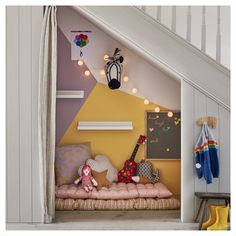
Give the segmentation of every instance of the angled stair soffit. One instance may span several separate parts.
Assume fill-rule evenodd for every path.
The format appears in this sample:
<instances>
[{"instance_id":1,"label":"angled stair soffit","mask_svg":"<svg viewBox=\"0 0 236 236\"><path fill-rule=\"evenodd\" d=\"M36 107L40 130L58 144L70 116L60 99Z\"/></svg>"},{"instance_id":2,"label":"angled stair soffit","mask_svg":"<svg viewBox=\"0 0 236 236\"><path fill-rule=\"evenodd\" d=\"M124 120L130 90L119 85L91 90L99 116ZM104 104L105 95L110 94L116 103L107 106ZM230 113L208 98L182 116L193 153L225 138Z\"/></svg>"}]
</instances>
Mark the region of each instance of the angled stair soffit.
<instances>
[{"instance_id":1,"label":"angled stair soffit","mask_svg":"<svg viewBox=\"0 0 236 236\"><path fill-rule=\"evenodd\" d=\"M99 27L112 36L119 40L140 55L172 77L179 80L183 80L187 82L216 101L227 109L230 109L230 71L209 57L180 37L176 35L164 26L153 20L135 7L128 6L124 7L120 6L107 6L103 7L87 6L74 6L73 8ZM119 15L122 14L122 19Z\"/></svg>"},{"instance_id":2,"label":"angled stair soffit","mask_svg":"<svg viewBox=\"0 0 236 236\"><path fill-rule=\"evenodd\" d=\"M148 99L150 102L169 109L180 110L181 106L180 91L181 91L180 80L174 79L165 72L161 71L157 66L145 59L133 50L132 50L119 40L109 34L81 14L70 7L58 7L57 13L58 27L63 34L68 39L65 41L71 42L71 30L77 30L84 29L92 31L91 38L91 43L87 52L83 56L84 66L86 65L97 82L107 85L107 81L106 76L100 72L104 67L105 62L103 58L105 54L110 55L114 52L115 47L120 48L125 59L123 71L123 76L127 75L129 79L128 83L122 82L119 90L142 99ZM132 91L133 86L139 91L135 94ZM81 69L83 74L84 67L77 67L73 70ZM167 91L168 91L169 96L165 96Z\"/></svg>"}]
</instances>

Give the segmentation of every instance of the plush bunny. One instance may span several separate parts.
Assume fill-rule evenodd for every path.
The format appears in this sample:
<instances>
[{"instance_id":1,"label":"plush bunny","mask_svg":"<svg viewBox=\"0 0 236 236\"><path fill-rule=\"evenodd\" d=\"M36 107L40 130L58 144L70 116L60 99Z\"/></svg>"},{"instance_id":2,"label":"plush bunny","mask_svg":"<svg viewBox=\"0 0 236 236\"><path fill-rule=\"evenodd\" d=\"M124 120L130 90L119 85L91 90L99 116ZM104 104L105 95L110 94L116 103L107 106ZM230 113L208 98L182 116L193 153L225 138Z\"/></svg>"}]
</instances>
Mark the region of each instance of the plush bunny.
<instances>
[{"instance_id":1,"label":"plush bunny","mask_svg":"<svg viewBox=\"0 0 236 236\"><path fill-rule=\"evenodd\" d=\"M84 165L82 169L82 174L79 178L74 181L75 184L78 184L81 180L82 182L82 186L85 191L88 192L93 190L93 186L97 186L97 184L96 180L92 177L91 172L91 167L88 165Z\"/></svg>"}]
</instances>

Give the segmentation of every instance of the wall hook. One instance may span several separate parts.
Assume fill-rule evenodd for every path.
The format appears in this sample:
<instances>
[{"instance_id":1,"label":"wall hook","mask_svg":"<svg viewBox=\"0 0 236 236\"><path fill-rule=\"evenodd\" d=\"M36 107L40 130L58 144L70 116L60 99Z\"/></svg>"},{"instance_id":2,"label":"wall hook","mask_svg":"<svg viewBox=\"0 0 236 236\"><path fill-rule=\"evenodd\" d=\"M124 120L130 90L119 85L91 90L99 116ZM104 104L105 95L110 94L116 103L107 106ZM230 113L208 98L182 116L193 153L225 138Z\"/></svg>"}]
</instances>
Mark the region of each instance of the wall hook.
<instances>
[{"instance_id":1,"label":"wall hook","mask_svg":"<svg viewBox=\"0 0 236 236\"><path fill-rule=\"evenodd\" d=\"M202 117L197 120L197 125L202 126L204 124L206 124L210 127L214 129L216 128L217 122L217 118L212 116L207 116L209 117Z\"/></svg>"}]
</instances>

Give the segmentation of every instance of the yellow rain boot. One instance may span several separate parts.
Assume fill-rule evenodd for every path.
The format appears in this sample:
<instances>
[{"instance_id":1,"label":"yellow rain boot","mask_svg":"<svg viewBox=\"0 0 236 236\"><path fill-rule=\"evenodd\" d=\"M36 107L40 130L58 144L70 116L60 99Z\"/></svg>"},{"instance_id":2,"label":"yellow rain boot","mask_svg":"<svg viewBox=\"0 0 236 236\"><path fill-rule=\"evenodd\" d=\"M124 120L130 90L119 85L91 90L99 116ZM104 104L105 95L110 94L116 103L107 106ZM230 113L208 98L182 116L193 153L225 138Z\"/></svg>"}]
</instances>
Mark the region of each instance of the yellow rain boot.
<instances>
[{"instance_id":1,"label":"yellow rain boot","mask_svg":"<svg viewBox=\"0 0 236 236\"><path fill-rule=\"evenodd\" d=\"M208 227L215 223L216 219L216 207L220 207L217 205L210 205L208 206L210 214L209 217L209 219L207 221L203 223L201 228L202 230L206 230L207 228Z\"/></svg>"},{"instance_id":2,"label":"yellow rain boot","mask_svg":"<svg viewBox=\"0 0 236 236\"><path fill-rule=\"evenodd\" d=\"M207 230L227 230L228 226L228 222L227 224L228 219L229 205L225 206L222 206L216 207L216 222L212 225L207 228Z\"/></svg>"}]
</instances>

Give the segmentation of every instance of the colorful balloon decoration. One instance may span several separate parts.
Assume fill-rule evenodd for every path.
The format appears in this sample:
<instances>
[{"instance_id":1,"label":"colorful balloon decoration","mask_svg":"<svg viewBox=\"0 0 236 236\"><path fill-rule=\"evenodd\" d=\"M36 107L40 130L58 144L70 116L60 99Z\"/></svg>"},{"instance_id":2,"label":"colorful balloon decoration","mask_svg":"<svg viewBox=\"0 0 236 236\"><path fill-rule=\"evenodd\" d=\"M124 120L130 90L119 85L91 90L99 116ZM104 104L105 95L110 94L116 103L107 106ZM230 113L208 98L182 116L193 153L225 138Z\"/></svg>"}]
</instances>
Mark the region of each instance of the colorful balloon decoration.
<instances>
[{"instance_id":1,"label":"colorful balloon decoration","mask_svg":"<svg viewBox=\"0 0 236 236\"><path fill-rule=\"evenodd\" d=\"M75 35L74 43L81 48L82 48L88 44L89 42L88 36L84 34L78 34L80 35Z\"/></svg>"}]
</instances>

